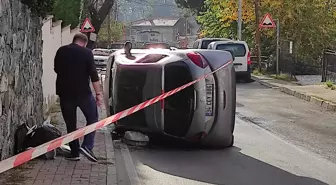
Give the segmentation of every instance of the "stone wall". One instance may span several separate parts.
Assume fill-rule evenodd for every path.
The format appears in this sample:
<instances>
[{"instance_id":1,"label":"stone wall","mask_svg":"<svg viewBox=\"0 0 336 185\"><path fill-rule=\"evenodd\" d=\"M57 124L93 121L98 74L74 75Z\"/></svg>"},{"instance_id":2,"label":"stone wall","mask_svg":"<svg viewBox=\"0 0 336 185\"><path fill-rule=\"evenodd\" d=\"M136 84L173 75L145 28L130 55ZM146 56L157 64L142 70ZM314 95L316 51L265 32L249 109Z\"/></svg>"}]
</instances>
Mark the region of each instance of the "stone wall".
<instances>
[{"instance_id":1,"label":"stone wall","mask_svg":"<svg viewBox=\"0 0 336 185\"><path fill-rule=\"evenodd\" d=\"M4 159L13 154L14 138L14 134L17 127L22 123L39 124L43 123L43 101L42 84L41 80L42 76L42 22L40 18L32 15L27 6L22 4L19 0L1 0L0 3L0 160Z\"/></svg>"}]
</instances>

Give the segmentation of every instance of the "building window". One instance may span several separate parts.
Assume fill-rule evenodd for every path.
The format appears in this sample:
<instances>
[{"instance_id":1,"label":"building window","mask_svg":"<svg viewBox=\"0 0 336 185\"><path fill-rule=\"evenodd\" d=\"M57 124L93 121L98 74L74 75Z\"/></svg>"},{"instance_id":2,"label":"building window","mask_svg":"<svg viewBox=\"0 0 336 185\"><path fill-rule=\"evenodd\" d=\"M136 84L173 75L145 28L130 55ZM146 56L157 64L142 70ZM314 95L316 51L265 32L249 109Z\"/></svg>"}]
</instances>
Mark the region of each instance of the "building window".
<instances>
[{"instance_id":1,"label":"building window","mask_svg":"<svg viewBox=\"0 0 336 185\"><path fill-rule=\"evenodd\" d=\"M191 35L192 34L191 31L192 31L191 28L187 28L187 35Z\"/></svg>"}]
</instances>

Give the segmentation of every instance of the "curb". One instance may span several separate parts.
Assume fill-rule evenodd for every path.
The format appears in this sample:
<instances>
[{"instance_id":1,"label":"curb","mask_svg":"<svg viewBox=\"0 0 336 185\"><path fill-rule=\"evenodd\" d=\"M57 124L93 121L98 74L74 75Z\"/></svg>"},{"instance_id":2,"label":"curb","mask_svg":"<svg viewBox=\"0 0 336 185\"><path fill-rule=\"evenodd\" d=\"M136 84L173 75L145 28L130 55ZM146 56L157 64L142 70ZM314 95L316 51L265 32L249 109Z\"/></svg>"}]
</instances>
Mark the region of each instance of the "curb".
<instances>
[{"instance_id":1,"label":"curb","mask_svg":"<svg viewBox=\"0 0 336 185\"><path fill-rule=\"evenodd\" d=\"M261 80L257 77L253 75L252 78L252 79L256 81L262 85L269 87L273 89L276 89L286 94L291 95L298 98L309 102L316 105L324 108L331 111L336 111L336 103L334 103L312 95L306 94L302 92L296 91L286 87L274 85L274 84Z\"/></svg>"},{"instance_id":2,"label":"curb","mask_svg":"<svg viewBox=\"0 0 336 185\"><path fill-rule=\"evenodd\" d=\"M112 136L111 133L113 129L114 131L114 127L110 126L108 126L106 127L99 130L99 131L104 134L105 142L106 155L107 169L107 177L106 179L107 185L117 185L118 181L117 180L117 168L116 163L115 152L113 144Z\"/></svg>"}]
</instances>

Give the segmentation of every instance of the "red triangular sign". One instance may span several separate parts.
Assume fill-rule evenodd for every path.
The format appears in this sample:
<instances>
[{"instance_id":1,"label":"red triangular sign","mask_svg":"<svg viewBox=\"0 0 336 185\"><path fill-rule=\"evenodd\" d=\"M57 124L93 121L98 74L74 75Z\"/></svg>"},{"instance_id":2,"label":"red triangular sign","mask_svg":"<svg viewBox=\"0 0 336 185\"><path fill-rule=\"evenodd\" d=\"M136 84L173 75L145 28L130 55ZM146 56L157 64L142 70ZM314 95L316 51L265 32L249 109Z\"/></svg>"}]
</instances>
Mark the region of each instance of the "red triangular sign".
<instances>
[{"instance_id":1,"label":"red triangular sign","mask_svg":"<svg viewBox=\"0 0 336 185\"><path fill-rule=\"evenodd\" d=\"M81 32L83 33L94 32L95 30L92 24L89 19L90 18L86 18L83 23L81 27L80 33Z\"/></svg>"},{"instance_id":2,"label":"red triangular sign","mask_svg":"<svg viewBox=\"0 0 336 185\"><path fill-rule=\"evenodd\" d=\"M272 28L276 27L276 25L274 21L269 13L267 13L264 17L262 21L259 25L260 28Z\"/></svg>"}]
</instances>

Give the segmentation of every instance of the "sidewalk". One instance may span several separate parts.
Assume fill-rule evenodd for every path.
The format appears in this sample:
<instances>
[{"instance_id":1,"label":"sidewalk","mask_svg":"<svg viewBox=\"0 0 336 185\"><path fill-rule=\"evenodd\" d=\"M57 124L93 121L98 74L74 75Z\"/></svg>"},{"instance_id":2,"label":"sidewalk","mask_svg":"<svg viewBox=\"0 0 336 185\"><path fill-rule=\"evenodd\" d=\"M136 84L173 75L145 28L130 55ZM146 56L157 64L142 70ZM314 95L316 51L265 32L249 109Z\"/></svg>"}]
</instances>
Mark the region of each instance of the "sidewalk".
<instances>
[{"instance_id":1,"label":"sidewalk","mask_svg":"<svg viewBox=\"0 0 336 185\"><path fill-rule=\"evenodd\" d=\"M289 82L281 80L274 79L270 77L264 76L260 76L252 75L252 78L261 84L274 89L277 89L282 92L296 97L315 104L324 108L331 111L336 111L336 92L335 90L327 89L322 85L307 85L303 86L299 84L293 82Z\"/></svg>"},{"instance_id":2,"label":"sidewalk","mask_svg":"<svg viewBox=\"0 0 336 185\"><path fill-rule=\"evenodd\" d=\"M14 169L8 171L0 175L0 184L17 185L92 185L117 185L116 170L114 152L111 135L108 129L97 130L96 136L94 152L99 162L97 163L93 163L89 161L83 156L81 156L81 160L77 162L68 161L59 156L54 160L35 159ZM56 127L60 129L64 133L66 133L66 127L60 112L56 113L53 113L53 117L52 122L57 122ZM78 126L80 127L84 126L86 122L82 112L78 110ZM105 113L99 110L100 118L104 117Z\"/></svg>"}]
</instances>

